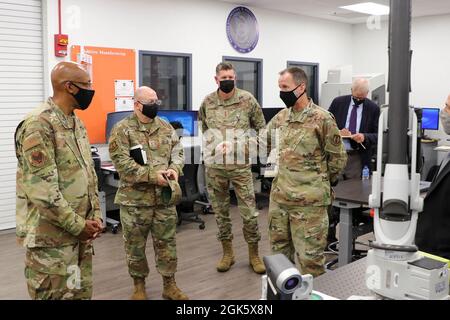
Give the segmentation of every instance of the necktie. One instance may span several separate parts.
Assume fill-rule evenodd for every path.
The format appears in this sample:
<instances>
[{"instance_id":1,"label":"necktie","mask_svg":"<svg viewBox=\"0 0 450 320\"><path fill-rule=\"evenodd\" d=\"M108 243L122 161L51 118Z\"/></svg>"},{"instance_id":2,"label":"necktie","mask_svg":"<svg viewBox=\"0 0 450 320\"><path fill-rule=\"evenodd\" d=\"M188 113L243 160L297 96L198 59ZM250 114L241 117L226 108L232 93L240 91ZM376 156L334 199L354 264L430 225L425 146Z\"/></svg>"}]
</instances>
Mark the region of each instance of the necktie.
<instances>
[{"instance_id":1,"label":"necktie","mask_svg":"<svg viewBox=\"0 0 450 320\"><path fill-rule=\"evenodd\" d=\"M353 108L351 112L349 124L349 130L352 134L356 134L357 128L357 111L358 105L353 105Z\"/></svg>"}]
</instances>

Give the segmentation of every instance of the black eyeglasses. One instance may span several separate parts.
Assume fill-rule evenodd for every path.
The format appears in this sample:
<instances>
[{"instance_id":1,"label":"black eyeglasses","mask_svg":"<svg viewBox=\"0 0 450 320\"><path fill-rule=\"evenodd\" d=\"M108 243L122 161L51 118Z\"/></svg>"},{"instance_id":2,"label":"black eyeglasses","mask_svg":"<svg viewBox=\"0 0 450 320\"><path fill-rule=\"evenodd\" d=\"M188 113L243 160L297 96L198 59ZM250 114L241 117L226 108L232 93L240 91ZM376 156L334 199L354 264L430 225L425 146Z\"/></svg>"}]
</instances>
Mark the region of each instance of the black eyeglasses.
<instances>
[{"instance_id":1,"label":"black eyeglasses","mask_svg":"<svg viewBox=\"0 0 450 320\"><path fill-rule=\"evenodd\" d=\"M68 81L64 81L65 83L69 83L73 85L79 89L81 88L76 84L80 84L86 87L91 88L92 86L92 82L83 82L67 80Z\"/></svg>"},{"instance_id":2,"label":"black eyeglasses","mask_svg":"<svg viewBox=\"0 0 450 320\"><path fill-rule=\"evenodd\" d=\"M161 100L152 100L146 103L140 102L138 99L137 102L143 105L148 105L152 106L155 105L159 106L163 103L162 102Z\"/></svg>"}]
</instances>

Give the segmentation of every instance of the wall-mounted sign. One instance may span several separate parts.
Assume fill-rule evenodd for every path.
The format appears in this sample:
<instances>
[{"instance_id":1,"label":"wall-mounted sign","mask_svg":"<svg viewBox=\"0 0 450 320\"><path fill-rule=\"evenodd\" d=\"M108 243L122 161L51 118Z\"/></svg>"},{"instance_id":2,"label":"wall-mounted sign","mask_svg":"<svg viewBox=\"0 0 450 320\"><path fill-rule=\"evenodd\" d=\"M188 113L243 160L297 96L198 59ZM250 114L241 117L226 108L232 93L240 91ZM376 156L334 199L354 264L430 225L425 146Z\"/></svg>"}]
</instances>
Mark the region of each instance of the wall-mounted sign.
<instances>
[{"instance_id":1,"label":"wall-mounted sign","mask_svg":"<svg viewBox=\"0 0 450 320\"><path fill-rule=\"evenodd\" d=\"M115 100L115 111L132 111L134 106L134 99L131 97L116 97Z\"/></svg>"},{"instance_id":2,"label":"wall-mounted sign","mask_svg":"<svg viewBox=\"0 0 450 320\"><path fill-rule=\"evenodd\" d=\"M248 8L240 6L233 9L230 13L227 19L226 26L227 36L232 47L237 51L241 53L247 53L252 51L256 46L258 42L259 36L259 30L257 21L255 16Z\"/></svg>"},{"instance_id":3,"label":"wall-mounted sign","mask_svg":"<svg viewBox=\"0 0 450 320\"><path fill-rule=\"evenodd\" d=\"M106 138L106 126L107 114L116 111L116 108L121 109L133 109L131 98L134 94L131 89L132 85L136 83L136 53L134 49L111 48L86 46L71 46L70 55L71 61L78 62L85 65L91 74L93 81L93 87L96 91L94 98L91 105L87 110L80 112L76 111L77 115L84 123L88 131L89 139L91 144L102 144L107 143ZM115 96L116 93L130 95L128 96ZM117 100L114 98L124 98Z\"/></svg>"},{"instance_id":4,"label":"wall-mounted sign","mask_svg":"<svg viewBox=\"0 0 450 320\"><path fill-rule=\"evenodd\" d=\"M134 81L132 80L116 80L114 81L115 85L115 96L118 97L130 97L134 96Z\"/></svg>"}]
</instances>

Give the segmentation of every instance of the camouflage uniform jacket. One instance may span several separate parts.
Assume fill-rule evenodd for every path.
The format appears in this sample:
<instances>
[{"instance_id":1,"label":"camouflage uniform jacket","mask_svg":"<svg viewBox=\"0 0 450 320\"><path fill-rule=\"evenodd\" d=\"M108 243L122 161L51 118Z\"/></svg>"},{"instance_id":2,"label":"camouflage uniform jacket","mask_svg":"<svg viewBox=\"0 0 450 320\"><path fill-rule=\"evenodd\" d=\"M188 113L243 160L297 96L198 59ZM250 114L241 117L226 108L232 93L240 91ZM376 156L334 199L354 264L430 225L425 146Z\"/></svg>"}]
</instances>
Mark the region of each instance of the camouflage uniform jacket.
<instances>
[{"instance_id":1,"label":"camouflage uniform jacket","mask_svg":"<svg viewBox=\"0 0 450 320\"><path fill-rule=\"evenodd\" d=\"M16 153L18 160L17 174L16 231L18 242L29 248L36 247L54 247L72 244L78 241L77 237L84 228L86 219L101 219L101 215L98 197L98 184L86 129L77 116L73 114L68 116L49 98L45 103L30 113L18 127L15 137Z\"/></svg>"},{"instance_id":2,"label":"camouflage uniform jacket","mask_svg":"<svg viewBox=\"0 0 450 320\"><path fill-rule=\"evenodd\" d=\"M302 206L325 206L331 204L331 189L330 182L335 182L346 164L347 156L341 137L334 118L331 113L314 104L311 100L305 109L297 112L289 108L281 110L269 123L262 135L268 137L267 141L270 149L271 139L274 133L279 136L278 149L278 173L273 182L271 193L272 199L282 204L288 204Z\"/></svg>"},{"instance_id":3,"label":"camouflage uniform jacket","mask_svg":"<svg viewBox=\"0 0 450 320\"><path fill-rule=\"evenodd\" d=\"M127 206L153 206L162 204L161 193L161 188L157 184L156 172L160 170L174 169L181 176L184 163L184 153L183 148L175 131L169 123L156 116L152 123L147 127L139 121L136 115L132 115L122 120L113 128L109 142L109 150L111 159L119 175L120 182L114 203ZM141 146L147 157L147 164L143 165L138 164L130 155L130 149L136 146Z\"/></svg>"},{"instance_id":4,"label":"camouflage uniform jacket","mask_svg":"<svg viewBox=\"0 0 450 320\"><path fill-rule=\"evenodd\" d=\"M212 158L215 156L215 147L220 143L227 140L227 131L228 137L232 136L233 142L234 157L237 157L237 152L243 148L244 152L241 153L243 161L238 163L243 165L248 164L248 156L251 149L256 157L257 150L257 135L259 131L264 128L266 124L264 118L261 108L256 99L247 91L236 88L235 93L230 99L224 100L220 99L217 90L206 97L199 108L199 119L204 137L204 148L203 153L206 166L217 168L224 168L224 164L211 164L212 159L207 158L210 156ZM254 130L254 134L249 133L252 128Z\"/></svg>"}]
</instances>

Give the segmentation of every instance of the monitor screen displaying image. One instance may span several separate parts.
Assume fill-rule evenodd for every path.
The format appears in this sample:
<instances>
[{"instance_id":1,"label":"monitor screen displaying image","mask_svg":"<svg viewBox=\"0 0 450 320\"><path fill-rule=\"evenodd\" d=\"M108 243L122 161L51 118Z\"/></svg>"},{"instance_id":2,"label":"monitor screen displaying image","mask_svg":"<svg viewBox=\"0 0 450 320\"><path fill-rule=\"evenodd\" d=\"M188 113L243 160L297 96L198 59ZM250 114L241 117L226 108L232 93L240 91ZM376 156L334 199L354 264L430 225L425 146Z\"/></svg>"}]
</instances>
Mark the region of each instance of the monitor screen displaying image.
<instances>
[{"instance_id":1,"label":"monitor screen displaying image","mask_svg":"<svg viewBox=\"0 0 450 320\"><path fill-rule=\"evenodd\" d=\"M178 136L196 136L198 133L198 127L197 123L198 117L198 111L180 111L160 110L157 114L159 117L167 121L173 125L178 121L178 125L181 125L183 129L177 129ZM113 127L120 121L125 118L133 114L133 111L121 111L119 112L108 113L107 117L106 130L106 141L108 141Z\"/></svg>"},{"instance_id":2,"label":"monitor screen displaying image","mask_svg":"<svg viewBox=\"0 0 450 320\"><path fill-rule=\"evenodd\" d=\"M439 117L440 109L438 108L422 108L422 113L423 111L422 118L422 130L439 130Z\"/></svg>"},{"instance_id":3,"label":"monitor screen displaying image","mask_svg":"<svg viewBox=\"0 0 450 320\"><path fill-rule=\"evenodd\" d=\"M197 122L198 115L197 111L184 111L160 110L158 112L158 116L163 119L167 121L173 125L177 124L178 126L181 125L183 129L177 129L177 133L182 136L196 136L198 127Z\"/></svg>"}]
</instances>

